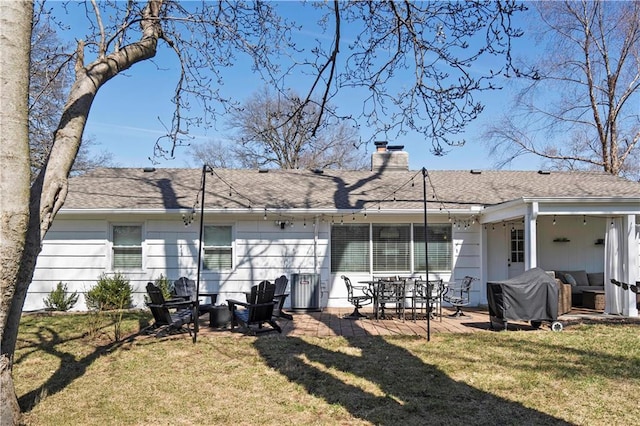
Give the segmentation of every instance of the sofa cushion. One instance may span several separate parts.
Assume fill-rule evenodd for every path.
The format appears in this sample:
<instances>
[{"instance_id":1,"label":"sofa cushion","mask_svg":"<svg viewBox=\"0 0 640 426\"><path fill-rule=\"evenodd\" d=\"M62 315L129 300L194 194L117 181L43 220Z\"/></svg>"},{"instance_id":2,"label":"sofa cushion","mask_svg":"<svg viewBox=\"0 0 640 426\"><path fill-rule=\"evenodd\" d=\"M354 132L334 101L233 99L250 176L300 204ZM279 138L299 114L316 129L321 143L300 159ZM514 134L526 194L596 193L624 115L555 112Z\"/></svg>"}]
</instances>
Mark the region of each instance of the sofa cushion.
<instances>
[{"instance_id":1,"label":"sofa cushion","mask_svg":"<svg viewBox=\"0 0 640 426\"><path fill-rule=\"evenodd\" d=\"M565 282L573 286L577 286L577 283L573 275L569 274L570 273L565 273L564 276Z\"/></svg>"},{"instance_id":2,"label":"sofa cushion","mask_svg":"<svg viewBox=\"0 0 640 426\"><path fill-rule=\"evenodd\" d=\"M604 272L600 272L598 273L589 273L587 274L588 280L590 286L604 286Z\"/></svg>"},{"instance_id":3,"label":"sofa cushion","mask_svg":"<svg viewBox=\"0 0 640 426\"><path fill-rule=\"evenodd\" d=\"M565 279L565 274L570 274L575 280L577 286L589 286L589 281L585 270L578 270L576 271L556 271L556 275L565 283L570 283Z\"/></svg>"}]
</instances>

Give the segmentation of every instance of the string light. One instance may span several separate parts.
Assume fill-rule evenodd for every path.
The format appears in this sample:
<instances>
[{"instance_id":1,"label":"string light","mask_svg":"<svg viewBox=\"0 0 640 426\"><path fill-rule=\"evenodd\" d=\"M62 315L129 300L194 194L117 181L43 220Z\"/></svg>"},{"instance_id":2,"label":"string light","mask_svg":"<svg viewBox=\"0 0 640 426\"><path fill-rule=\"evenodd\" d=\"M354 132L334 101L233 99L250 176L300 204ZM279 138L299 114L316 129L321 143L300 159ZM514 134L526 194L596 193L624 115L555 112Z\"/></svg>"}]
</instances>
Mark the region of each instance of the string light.
<instances>
[{"instance_id":1,"label":"string light","mask_svg":"<svg viewBox=\"0 0 640 426\"><path fill-rule=\"evenodd\" d=\"M393 190L388 195L377 202L377 208L378 212L381 212L381 203L392 198L395 203L397 201L398 191L409 185L415 188L415 178L418 174L423 172L424 168L412 175L407 181L406 181ZM229 196L233 197L234 192L238 198L239 197L244 199L249 202L247 206L250 210L253 203L251 199L239 192L232 184L228 182L212 168L210 168L210 174L216 177L229 187ZM447 211L449 218L449 222L452 222L451 213L445 206L443 202L439 198L435 186L434 186L429 173L424 173L424 177L428 180L432 195L431 198L439 203L439 211ZM263 220L267 220L267 209L265 206L264 211ZM363 216L367 218L367 212L365 207L363 210ZM189 216L184 216L184 221L189 222ZM465 228L470 226L467 220L464 224ZM355 220L355 210L352 214L352 220ZM475 224L475 220L472 215L472 223ZM323 223L326 219L321 215ZM332 215L332 223L336 223ZM344 223L343 218L341 218L341 223ZM306 218L304 218L305 224L306 222ZM314 226L316 224L314 220ZM460 225L458 222L458 228Z\"/></svg>"}]
</instances>

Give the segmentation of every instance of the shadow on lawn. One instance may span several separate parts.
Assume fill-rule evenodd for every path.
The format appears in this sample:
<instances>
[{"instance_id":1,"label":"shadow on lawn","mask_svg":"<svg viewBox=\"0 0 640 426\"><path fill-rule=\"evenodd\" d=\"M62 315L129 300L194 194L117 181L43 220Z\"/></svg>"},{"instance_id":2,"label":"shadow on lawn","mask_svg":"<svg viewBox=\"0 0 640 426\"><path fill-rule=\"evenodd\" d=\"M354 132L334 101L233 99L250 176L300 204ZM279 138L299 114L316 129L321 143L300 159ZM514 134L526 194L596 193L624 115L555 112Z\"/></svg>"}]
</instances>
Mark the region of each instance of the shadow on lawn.
<instances>
[{"instance_id":1,"label":"shadow on lawn","mask_svg":"<svg viewBox=\"0 0 640 426\"><path fill-rule=\"evenodd\" d=\"M403 348L390 343L382 337L369 335L362 337L344 337L348 343L334 351L314 345L300 338L291 336L284 339L256 339L255 346L268 364L291 381L304 387L309 394L345 408L352 416L376 424L384 425L389 424L522 424L567 425L567 422L474 388L464 383L453 380L437 367L424 362ZM349 384L340 378L344 375L350 376L355 384Z\"/></svg>"},{"instance_id":2,"label":"shadow on lawn","mask_svg":"<svg viewBox=\"0 0 640 426\"><path fill-rule=\"evenodd\" d=\"M75 380L84 375L88 367L99 358L135 340L137 333L128 336L124 339L119 341L111 341L103 345L94 345L94 350L85 356L78 358L75 354L59 350L61 344L84 339L85 335L76 335L70 338L63 339L58 332L49 327L41 327L33 333L35 340L22 341L21 355L15 362L16 364L22 361L31 354L40 351L56 357L60 360L59 368L40 386L19 397L18 402L23 413L29 412L39 403L42 398L61 391ZM111 322L101 325L100 329L112 328L115 323ZM146 326L142 317L139 320L141 330Z\"/></svg>"}]
</instances>

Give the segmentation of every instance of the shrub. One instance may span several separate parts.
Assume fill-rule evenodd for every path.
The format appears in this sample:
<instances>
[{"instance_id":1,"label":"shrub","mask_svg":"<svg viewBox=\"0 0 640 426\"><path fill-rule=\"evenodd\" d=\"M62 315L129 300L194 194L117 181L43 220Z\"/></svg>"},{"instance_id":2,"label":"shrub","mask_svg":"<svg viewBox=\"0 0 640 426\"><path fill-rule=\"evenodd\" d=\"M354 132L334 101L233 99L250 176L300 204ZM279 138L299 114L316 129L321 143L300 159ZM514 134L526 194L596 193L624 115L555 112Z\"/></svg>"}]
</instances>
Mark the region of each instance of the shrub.
<instances>
[{"instance_id":1,"label":"shrub","mask_svg":"<svg viewBox=\"0 0 640 426\"><path fill-rule=\"evenodd\" d=\"M131 307L132 303L132 297L133 289L128 280L119 272L112 276L108 276L103 273L99 278L96 286L89 290L85 295L87 307L94 310L108 310L123 309Z\"/></svg>"},{"instance_id":2,"label":"shrub","mask_svg":"<svg viewBox=\"0 0 640 426\"><path fill-rule=\"evenodd\" d=\"M58 282L56 288L50 292L48 296L44 300L44 304L48 310L61 311L67 311L73 307L77 302L79 295L75 292L69 294L67 290L67 284L63 284L62 282Z\"/></svg>"},{"instance_id":3,"label":"shrub","mask_svg":"<svg viewBox=\"0 0 640 426\"><path fill-rule=\"evenodd\" d=\"M161 273L160 277L155 280L155 284L162 292L163 296L165 299L169 299L173 296L171 296L171 291L173 287L173 282L171 281L166 277L162 274Z\"/></svg>"}]
</instances>

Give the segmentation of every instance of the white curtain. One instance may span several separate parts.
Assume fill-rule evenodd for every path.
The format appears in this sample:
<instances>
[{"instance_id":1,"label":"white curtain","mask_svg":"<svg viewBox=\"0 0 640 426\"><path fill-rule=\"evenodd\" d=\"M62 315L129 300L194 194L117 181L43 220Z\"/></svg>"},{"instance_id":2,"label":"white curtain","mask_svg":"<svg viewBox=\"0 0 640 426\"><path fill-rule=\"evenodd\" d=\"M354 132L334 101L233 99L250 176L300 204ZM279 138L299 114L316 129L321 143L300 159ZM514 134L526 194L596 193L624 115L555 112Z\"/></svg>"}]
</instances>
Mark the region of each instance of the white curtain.
<instances>
[{"instance_id":1,"label":"white curtain","mask_svg":"<svg viewBox=\"0 0 640 426\"><path fill-rule=\"evenodd\" d=\"M611 278L618 280L623 280L624 268L624 248L622 240L623 233L622 230L623 225L621 218L614 218L606 222L605 241L604 275L605 295L605 313L619 315L623 315L624 298L623 289L611 283Z\"/></svg>"}]
</instances>

